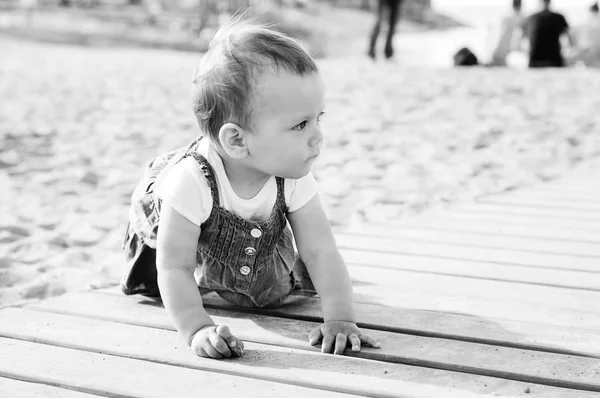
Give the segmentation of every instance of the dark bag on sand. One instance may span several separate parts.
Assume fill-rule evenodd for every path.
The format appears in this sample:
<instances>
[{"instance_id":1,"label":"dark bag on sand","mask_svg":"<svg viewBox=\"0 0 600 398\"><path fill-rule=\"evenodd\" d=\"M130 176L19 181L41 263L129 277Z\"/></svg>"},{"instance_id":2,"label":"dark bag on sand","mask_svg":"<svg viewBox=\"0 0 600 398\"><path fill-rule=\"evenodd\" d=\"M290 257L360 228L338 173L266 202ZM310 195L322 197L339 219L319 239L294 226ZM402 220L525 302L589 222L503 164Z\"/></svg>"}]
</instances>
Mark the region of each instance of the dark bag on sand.
<instances>
[{"instance_id":1,"label":"dark bag on sand","mask_svg":"<svg viewBox=\"0 0 600 398\"><path fill-rule=\"evenodd\" d=\"M476 56L469 48L463 47L454 55L454 66L475 66L479 64L478 60Z\"/></svg>"}]
</instances>

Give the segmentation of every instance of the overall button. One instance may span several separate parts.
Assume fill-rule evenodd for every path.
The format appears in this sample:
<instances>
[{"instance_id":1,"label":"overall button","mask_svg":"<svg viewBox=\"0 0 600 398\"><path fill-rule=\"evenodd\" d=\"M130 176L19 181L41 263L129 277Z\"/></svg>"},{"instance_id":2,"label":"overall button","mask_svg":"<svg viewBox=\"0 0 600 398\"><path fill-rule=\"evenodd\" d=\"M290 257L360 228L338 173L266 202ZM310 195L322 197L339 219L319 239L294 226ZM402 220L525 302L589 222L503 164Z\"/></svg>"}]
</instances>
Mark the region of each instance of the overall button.
<instances>
[{"instance_id":1,"label":"overall button","mask_svg":"<svg viewBox=\"0 0 600 398\"><path fill-rule=\"evenodd\" d=\"M256 229L252 229L250 233L252 237L257 238L259 238L262 234L262 233L259 229L255 228Z\"/></svg>"},{"instance_id":2,"label":"overall button","mask_svg":"<svg viewBox=\"0 0 600 398\"><path fill-rule=\"evenodd\" d=\"M245 253L250 256L251 256L255 255L256 251L256 249L252 247L248 247L246 248L245 249Z\"/></svg>"},{"instance_id":3,"label":"overall button","mask_svg":"<svg viewBox=\"0 0 600 398\"><path fill-rule=\"evenodd\" d=\"M242 266L240 269L240 273L246 276L246 275L250 274L251 270L249 266Z\"/></svg>"}]
</instances>

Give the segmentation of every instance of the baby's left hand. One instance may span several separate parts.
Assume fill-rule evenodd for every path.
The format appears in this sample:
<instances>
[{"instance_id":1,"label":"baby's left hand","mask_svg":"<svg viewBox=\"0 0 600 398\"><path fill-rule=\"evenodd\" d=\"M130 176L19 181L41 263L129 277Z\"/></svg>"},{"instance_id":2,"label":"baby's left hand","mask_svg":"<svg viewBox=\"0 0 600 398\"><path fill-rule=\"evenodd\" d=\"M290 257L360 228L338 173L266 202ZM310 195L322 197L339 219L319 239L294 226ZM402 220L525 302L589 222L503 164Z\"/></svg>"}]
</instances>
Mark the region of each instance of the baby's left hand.
<instances>
[{"instance_id":1,"label":"baby's left hand","mask_svg":"<svg viewBox=\"0 0 600 398\"><path fill-rule=\"evenodd\" d=\"M366 344L374 348L380 348L380 344L368 335L362 333L355 323L342 321L328 321L311 331L309 335L309 343L314 346L321 342L321 353L331 353L332 349L335 355L343 355L347 345L352 345L352 351L356 352L360 351L361 344Z\"/></svg>"}]
</instances>

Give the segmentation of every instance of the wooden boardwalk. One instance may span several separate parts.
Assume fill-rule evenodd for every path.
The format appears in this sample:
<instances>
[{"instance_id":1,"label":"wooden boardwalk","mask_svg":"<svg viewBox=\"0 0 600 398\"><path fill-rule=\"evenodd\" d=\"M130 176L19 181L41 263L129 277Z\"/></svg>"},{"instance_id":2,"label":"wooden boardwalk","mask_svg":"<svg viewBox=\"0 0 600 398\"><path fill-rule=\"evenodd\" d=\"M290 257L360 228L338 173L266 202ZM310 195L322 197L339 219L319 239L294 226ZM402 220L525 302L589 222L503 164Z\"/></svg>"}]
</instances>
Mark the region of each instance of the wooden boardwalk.
<instances>
[{"instance_id":1,"label":"wooden boardwalk","mask_svg":"<svg viewBox=\"0 0 600 398\"><path fill-rule=\"evenodd\" d=\"M245 358L222 360L197 359L174 331L160 302L137 296L124 297L116 288L69 294L25 306L0 310L0 397L201 397L334 397L351 396L396 397L544 396L553 397L600 397L600 183L600 166L577 169L565 179L506 194L486 197L477 202L391 224L370 225L337 232L337 239L353 278L360 324L382 342L382 350L367 349L345 356L324 355L306 343L308 331L322 319L317 298L282 310L239 311L212 295L205 300L216 322L228 325L246 343Z\"/></svg>"}]
</instances>

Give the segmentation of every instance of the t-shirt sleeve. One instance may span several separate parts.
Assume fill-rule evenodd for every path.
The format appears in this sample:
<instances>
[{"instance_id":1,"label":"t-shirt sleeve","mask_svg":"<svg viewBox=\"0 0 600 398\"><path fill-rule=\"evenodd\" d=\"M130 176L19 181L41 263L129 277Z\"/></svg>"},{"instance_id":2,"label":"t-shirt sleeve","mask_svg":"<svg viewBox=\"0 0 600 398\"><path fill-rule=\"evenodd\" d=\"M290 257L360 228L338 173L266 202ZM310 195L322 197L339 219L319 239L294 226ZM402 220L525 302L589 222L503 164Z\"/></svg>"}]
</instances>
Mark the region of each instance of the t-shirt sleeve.
<instances>
[{"instance_id":1,"label":"t-shirt sleeve","mask_svg":"<svg viewBox=\"0 0 600 398\"><path fill-rule=\"evenodd\" d=\"M284 186L286 203L288 207L288 212L293 212L301 208L312 199L318 190L318 185L311 171L307 175L299 179L286 179Z\"/></svg>"},{"instance_id":2,"label":"t-shirt sleeve","mask_svg":"<svg viewBox=\"0 0 600 398\"><path fill-rule=\"evenodd\" d=\"M159 187L157 187L156 193L163 203L172 207L183 216L196 225L200 226L209 217L212 206L212 198L210 188L207 181L195 159L190 157L184 159L172 167L164 177Z\"/></svg>"}]
</instances>

